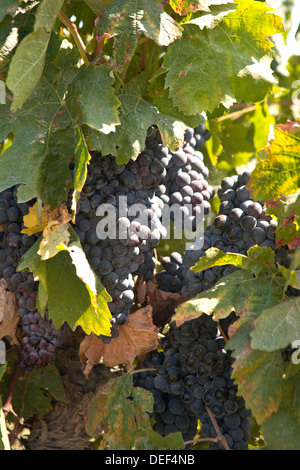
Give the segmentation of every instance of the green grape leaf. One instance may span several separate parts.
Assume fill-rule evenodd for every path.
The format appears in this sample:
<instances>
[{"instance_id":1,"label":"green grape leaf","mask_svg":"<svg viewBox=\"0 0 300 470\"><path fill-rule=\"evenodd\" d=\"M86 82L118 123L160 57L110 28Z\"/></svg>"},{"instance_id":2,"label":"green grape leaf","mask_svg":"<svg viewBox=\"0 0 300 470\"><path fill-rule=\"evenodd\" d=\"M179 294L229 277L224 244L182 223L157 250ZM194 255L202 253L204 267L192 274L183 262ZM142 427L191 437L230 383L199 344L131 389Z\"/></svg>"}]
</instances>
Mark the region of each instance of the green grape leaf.
<instances>
[{"instance_id":1,"label":"green grape leaf","mask_svg":"<svg viewBox=\"0 0 300 470\"><path fill-rule=\"evenodd\" d=\"M88 407L86 426L87 433L91 436L95 435L100 424L106 426L105 438L108 442L111 450L127 450L131 449L140 450L177 450L184 449L184 444L182 436L180 432L170 435L172 436L163 437L153 430L150 422L149 415L153 410L153 395L147 390L137 387L133 387L131 372L114 379L109 380L101 389Z\"/></svg>"},{"instance_id":2,"label":"green grape leaf","mask_svg":"<svg viewBox=\"0 0 300 470\"><path fill-rule=\"evenodd\" d=\"M205 256L201 257L197 263L191 269L197 273L215 266L225 266L231 264L238 268L247 269L251 270L254 274L258 275L267 271L272 272L277 271L274 265L275 259L275 255L273 250L268 247L264 247L252 246L247 253L248 256L229 252L225 253L216 248L210 248L205 252Z\"/></svg>"},{"instance_id":3,"label":"green grape leaf","mask_svg":"<svg viewBox=\"0 0 300 470\"><path fill-rule=\"evenodd\" d=\"M75 94L79 96L78 101L79 113L82 124L86 124L92 128L107 134L116 130L116 126L120 124L117 110L120 104L114 93L112 85L115 80L110 75L110 69L105 65L97 66L91 65L88 67L81 67L74 86L75 90Z\"/></svg>"},{"instance_id":4,"label":"green grape leaf","mask_svg":"<svg viewBox=\"0 0 300 470\"><path fill-rule=\"evenodd\" d=\"M173 318L177 325L179 326L186 321L199 317L203 312L213 316L214 320L225 318L234 310L238 315L257 318L263 310L270 308L278 304L281 299L282 295L281 291L278 287L278 282L284 285L284 280L279 281L271 277L261 278L253 278L253 273L249 270L240 270L226 276L220 280L211 288L201 293L194 298L179 305Z\"/></svg>"},{"instance_id":5,"label":"green grape leaf","mask_svg":"<svg viewBox=\"0 0 300 470\"><path fill-rule=\"evenodd\" d=\"M40 266L35 272L36 279L42 284L48 299L47 304L48 314L58 329L65 321L73 329L77 326L81 326L87 335L93 332L97 335L103 334L110 337L110 324L109 319L111 315L107 306L110 297L94 276L95 285L94 292L87 283L79 279L75 267L71 262L71 257L64 251L40 264ZM39 292L38 294L37 304L39 307Z\"/></svg>"},{"instance_id":6,"label":"green grape leaf","mask_svg":"<svg viewBox=\"0 0 300 470\"><path fill-rule=\"evenodd\" d=\"M26 376L26 372L22 370L14 392L12 400L12 405L14 412L25 420L34 415L43 416L51 410L52 406L51 398L62 401L64 403L68 403L62 381L59 372L54 364L50 364L42 370L37 370ZM14 350L8 357L8 364L6 372L0 383L0 394L6 397L12 378L13 372L17 366L17 357L18 351Z\"/></svg>"},{"instance_id":7,"label":"green grape leaf","mask_svg":"<svg viewBox=\"0 0 300 470\"><path fill-rule=\"evenodd\" d=\"M252 123L254 128L253 143L255 153L257 154L267 145L270 133L270 128L275 124L275 120L274 116L270 114L268 106L265 102L257 104L254 111L249 114L248 120Z\"/></svg>"},{"instance_id":8,"label":"green grape leaf","mask_svg":"<svg viewBox=\"0 0 300 470\"><path fill-rule=\"evenodd\" d=\"M65 137L68 133L69 116L60 105L55 94L51 104L51 96L46 104L34 98L28 101L29 107L21 113L12 114L7 105L1 106L0 111L2 123L3 139L11 131L14 135L13 144L4 151L0 158L0 186L1 190L23 182L27 186L19 187L18 198L20 203L36 197L42 198L45 203L55 206L59 201L66 200L67 193L71 186L71 176L68 166L69 159L72 158L72 148L66 145ZM45 180L54 184L49 186L44 184ZM54 164L54 169L50 165L50 159ZM22 154L22 158L17 157Z\"/></svg>"},{"instance_id":9,"label":"green grape leaf","mask_svg":"<svg viewBox=\"0 0 300 470\"><path fill-rule=\"evenodd\" d=\"M106 10L97 25L100 33L111 37L115 37L113 66L119 69L127 62L131 60L138 42L138 34L143 34L147 37L153 40L160 46L167 46L181 36L182 29L171 16L164 12L163 8L159 0L142 0L138 2L135 0L117 0L110 6Z\"/></svg>"},{"instance_id":10,"label":"green grape leaf","mask_svg":"<svg viewBox=\"0 0 300 470\"><path fill-rule=\"evenodd\" d=\"M251 105L248 109L246 108L227 114L214 121L209 121L209 128L211 132L211 139L207 140L206 147L212 164L217 166L220 170L228 172L236 171L236 168L248 163L249 159L255 154L261 151L267 144L270 131L270 127L274 122L274 117L269 114L266 103L258 103L255 105Z\"/></svg>"},{"instance_id":11,"label":"green grape leaf","mask_svg":"<svg viewBox=\"0 0 300 470\"><path fill-rule=\"evenodd\" d=\"M53 208L59 205L68 199L69 189L74 188L72 209L74 209L85 180L86 167L90 158L83 133L78 125L79 118L77 111L83 108L87 109L85 99L88 95L81 95L81 90L77 88L77 96L74 90L74 84L79 72L77 67L78 55L76 51L62 50L52 64L48 65L35 91L19 111L13 112L9 109L9 103L1 106L0 111L1 122L0 135L0 141L4 140L9 133L13 133L13 144L5 148L0 157L0 190L22 183L18 190L18 201L23 202L37 197ZM106 114L107 120L102 117L97 118L91 106L91 115L85 114L87 121L109 126L115 121L115 107L110 113ZM72 179L69 164L74 158L75 166ZM104 94L111 89L110 84L103 84ZM81 81L83 88L90 86L90 82ZM112 96L110 103L116 104ZM80 102L76 103L77 97Z\"/></svg>"},{"instance_id":12,"label":"green grape leaf","mask_svg":"<svg viewBox=\"0 0 300 470\"><path fill-rule=\"evenodd\" d=\"M136 78L130 80L122 90L119 98L121 103L120 113L119 116L121 125L116 127L116 132L107 135L91 133L86 137L90 148L95 148L101 150L103 154L111 153L116 157L119 164L128 162L131 159L136 159L140 152L144 149L147 130L150 126L156 124L160 131L162 138L163 144L174 150L184 143L184 135L186 127L182 122L171 116L160 113L157 108L143 97L146 91L148 84L148 74L142 73Z\"/></svg>"},{"instance_id":13,"label":"green grape leaf","mask_svg":"<svg viewBox=\"0 0 300 470\"><path fill-rule=\"evenodd\" d=\"M74 215L73 220L74 221L78 201L79 201L82 189L85 183L87 175L87 166L89 163L91 157L83 134L81 128L78 128L76 137L77 143L74 155L75 155L74 159L75 165L73 178L73 182L74 190L72 196L72 202L71 209Z\"/></svg>"},{"instance_id":14,"label":"green grape leaf","mask_svg":"<svg viewBox=\"0 0 300 470\"><path fill-rule=\"evenodd\" d=\"M280 124L275 126L274 131L274 138L266 149L262 153L264 159L260 161L252 172L249 184L256 200L263 200L274 199L294 193L298 191L300 186L300 125L297 123L289 122L286 124Z\"/></svg>"},{"instance_id":15,"label":"green grape leaf","mask_svg":"<svg viewBox=\"0 0 300 470\"><path fill-rule=\"evenodd\" d=\"M37 8L36 17L34 28L35 31L44 30L50 33L53 27L56 20L58 14L63 5L64 0L42 0Z\"/></svg>"},{"instance_id":16,"label":"green grape leaf","mask_svg":"<svg viewBox=\"0 0 300 470\"><path fill-rule=\"evenodd\" d=\"M158 451L163 450L167 451L172 450L183 450L185 447L182 435L179 431L163 437L152 429L153 428L149 427L146 432L138 434L135 441L134 447L136 450L140 450L149 451L156 450Z\"/></svg>"},{"instance_id":17,"label":"green grape leaf","mask_svg":"<svg viewBox=\"0 0 300 470\"><path fill-rule=\"evenodd\" d=\"M298 437L300 432L300 426L299 419L297 419L295 415L291 414L287 408L280 408L277 413L273 413L262 425L262 431L266 445L263 449L270 450L300 450L300 445Z\"/></svg>"},{"instance_id":18,"label":"green grape leaf","mask_svg":"<svg viewBox=\"0 0 300 470\"><path fill-rule=\"evenodd\" d=\"M99 14L102 12L113 3L113 0L84 0L87 5L97 14Z\"/></svg>"},{"instance_id":19,"label":"green grape leaf","mask_svg":"<svg viewBox=\"0 0 300 470\"><path fill-rule=\"evenodd\" d=\"M9 133L14 133L13 144L4 151L0 158L0 190L21 183L27 185L19 188L18 198L20 203L36 197L41 199L52 207L67 199L67 195L72 183L71 174L69 170L69 162L74 155L74 150L76 145L73 124L69 109L64 99L68 83L65 83L67 71L75 77L76 75L70 62L59 70L54 66L48 68L48 74L42 77L36 90L20 111L13 112L9 111L9 104L0 107L1 123L0 139L4 140Z\"/></svg>"},{"instance_id":20,"label":"green grape leaf","mask_svg":"<svg viewBox=\"0 0 300 470\"><path fill-rule=\"evenodd\" d=\"M175 107L173 103L169 96L169 91L165 87L165 83L166 71L163 69L159 69L158 73L153 76L149 82L149 86L147 90L148 95L150 96L154 104L161 113L167 115L172 116L178 120L184 122L187 126L192 127L197 127L203 119L202 115L192 116L187 116L180 112L176 106Z\"/></svg>"},{"instance_id":21,"label":"green grape leaf","mask_svg":"<svg viewBox=\"0 0 300 470\"><path fill-rule=\"evenodd\" d=\"M48 366L41 370L35 370L31 372L30 378L31 382L37 387L48 391L55 400L60 401L67 404L69 403L63 383L60 375L54 363L50 363Z\"/></svg>"},{"instance_id":22,"label":"green grape leaf","mask_svg":"<svg viewBox=\"0 0 300 470\"><path fill-rule=\"evenodd\" d=\"M11 108L14 111L20 108L31 95L35 89L42 75L51 31L57 16L63 4L64 0L43 0L37 11L34 31L27 35L18 46L16 52L11 61L6 83L8 87L14 94L14 99Z\"/></svg>"},{"instance_id":23,"label":"green grape leaf","mask_svg":"<svg viewBox=\"0 0 300 470\"><path fill-rule=\"evenodd\" d=\"M250 342L246 342L239 351L235 350L232 354L234 358L232 378L238 383L239 394L243 396L248 409L251 409L254 416L258 423L262 423L274 413L278 411L284 390L284 382L283 375L285 370L281 355L281 351L267 352L258 351L251 349ZM226 348L231 349L233 345L230 339Z\"/></svg>"},{"instance_id":24,"label":"green grape leaf","mask_svg":"<svg viewBox=\"0 0 300 470\"><path fill-rule=\"evenodd\" d=\"M153 409L153 395L147 390L133 386L132 377L132 373L128 373L114 379L109 380L99 392L92 402L88 410L86 429L89 435L93 435L96 431L100 424L106 423L107 429L105 439L110 443L110 449L120 450L124 450L133 448L137 436L147 431L150 426L149 414Z\"/></svg>"},{"instance_id":25,"label":"green grape leaf","mask_svg":"<svg viewBox=\"0 0 300 470\"><path fill-rule=\"evenodd\" d=\"M233 2L229 2L229 4L223 5L211 6L210 11L206 11L200 15L198 17L186 22L185 24L194 24L198 26L201 30L205 28L212 29L219 23L221 22L223 17L227 15L231 11L233 11L237 8Z\"/></svg>"},{"instance_id":26,"label":"green grape leaf","mask_svg":"<svg viewBox=\"0 0 300 470\"><path fill-rule=\"evenodd\" d=\"M37 305L42 314L47 307L48 315L58 329L66 322L73 329L80 325L87 335L93 332L97 335L103 334L110 337L110 321L111 315L106 302L112 300L92 270L87 260L77 236L73 230L69 228L70 236L67 245L61 244L56 247L56 254L52 251L51 256L43 261L38 252L42 239L42 237L28 250L19 264L18 271L29 269L34 274L35 280L39 281Z\"/></svg>"},{"instance_id":27,"label":"green grape leaf","mask_svg":"<svg viewBox=\"0 0 300 470\"><path fill-rule=\"evenodd\" d=\"M13 15L17 9L19 5L19 0L3 0L1 1L0 10L0 21L2 21L7 14L9 14Z\"/></svg>"},{"instance_id":28,"label":"green grape leaf","mask_svg":"<svg viewBox=\"0 0 300 470\"><path fill-rule=\"evenodd\" d=\"M266 351L272 351L287 347L290 344L294 341L300 339L300 298L298 297L282 302L263 311L254 324L255 328L251 335L252 338L251 343L251 348Z\"/></svg>"},{"instance_id":29,"label":"green grape leaf","mask_svg":"<svg viewBox=\"0 0 300 470\"><path fill-rule=\"evenodd\" d=\"M11 108L14 111L21 107L35 89L41 77L45 62L46 53L50 36L49 32L41 30L43 31L35 31L26 36L19 45L10 65L6 83L8 88L14 93L14 99Z\"/></svg>"},{"instance_id":30,"label":"green grape leaf","mask_svg":"<svg viewBox=\"0 0 300 470\"><path fill-rule=\"evenodd\" d=\"M216 27L210 30L201 30L197 25L186 25L182 37L171 44L164 58L163 66L167 69L166 85L169 89L174 105L187 115L193 115L206 111L213 112L215 108L221 104L228 108L235 101L258 102L263 100L272 89L275 81L270 68L272 43L267 39L272 35L283 31L282 19L271 12L265 4L248 0L237 0L237 10L228 13Z\"/></svg>"}]
</instances>

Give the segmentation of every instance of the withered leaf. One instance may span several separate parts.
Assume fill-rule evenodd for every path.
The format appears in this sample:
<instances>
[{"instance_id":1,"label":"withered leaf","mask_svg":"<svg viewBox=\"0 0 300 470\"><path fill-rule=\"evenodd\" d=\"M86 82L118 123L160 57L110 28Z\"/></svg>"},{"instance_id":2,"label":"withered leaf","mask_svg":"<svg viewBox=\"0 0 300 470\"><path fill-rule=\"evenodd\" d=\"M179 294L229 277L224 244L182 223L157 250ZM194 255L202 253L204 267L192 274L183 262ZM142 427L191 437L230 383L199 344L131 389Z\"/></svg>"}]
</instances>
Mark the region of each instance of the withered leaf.
<instances>
[{"instance_id":1,"label":"withered leaf","mask_svg":"<svg viewBox=\"0 0 300 470\"><path fill-rule=\"evenodd\" d=\"M79 353L80 360L85 366L85 374L88 375L94 365L102 362L106 365L111 367L123 364L131 366L137 356L144 354L158 348L159 344L158 329L153 323L152 318L152 306L146 306L129 315L127 323L119 328L119 336L111 341L109 344L104 344L96 335L92 334L85 337L80 346Z\"/></svg>"},{"instance_id":2,"label":"withered leaf","mask_svg":"<svg viewBox=\"0 0 300 470\"><path fill-rule=\"evenodd\" d=\"M6 336L11 337L11 344L20 345L16 336L16 331L17 325L19 320L18 307L15 294L6 290L7 285L5 280L1 278L0 285L0 339Z\"/></svg>"},{"instance_id":3,"label":"withered leaf","mask_svg":"<svg viewBox=\"0 0 300 470\"><path fill-rule=\"evenodd\" d=\"M175 308L180 304L186 300L186 299L177 293L172 293L163 291L157 288L154 282L148 280L147 285L147 295L149 299L149 302L153 309L153 323L159 327L163 327L167 323L169 319L175 312Z\"/></svg>"}]
</instances>

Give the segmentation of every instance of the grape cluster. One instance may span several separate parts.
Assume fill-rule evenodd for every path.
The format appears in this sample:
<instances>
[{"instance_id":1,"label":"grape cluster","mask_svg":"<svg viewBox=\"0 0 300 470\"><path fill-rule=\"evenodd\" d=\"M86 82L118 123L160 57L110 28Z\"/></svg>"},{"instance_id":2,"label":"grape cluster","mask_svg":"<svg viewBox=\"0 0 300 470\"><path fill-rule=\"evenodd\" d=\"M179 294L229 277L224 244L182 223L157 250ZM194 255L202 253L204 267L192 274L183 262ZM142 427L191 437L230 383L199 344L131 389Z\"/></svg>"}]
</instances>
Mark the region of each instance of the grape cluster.
<instances>
[{"instance_id":1,"label":"grape cluster","mask_svg":"<svg viewBox=\"0 0 300 470\"><path fill-rule=\"evenodd\" d=\"M225 342L216 323L205 313L198 318L187 322L178 327L172 322L168 332L162 340L163 352L152 352L144 362L144 367L155 368L154 372L143 372L135 374L134 385L145 388L151 391L154 397L153 416L155 422L154 429L163 436L180 430L185 441L192 439L196 435L198 419L202 423L201 431L204 437L211 438L217 438L217 433L209 415L208 408L214 417L229 447L235 450L247 449L250 410L246 410L244 399L238 395L237 387L231 378L232 366L233 361L229 352L225 350ZM227 327L236 317L233 312L228 318L222 321L222 331L227 331ZM212 450L222 449L221 444L217 441L210 444Z\"/></svg>"},{"instance_id":2,"label":"grape cluster","mask_svg":"<svg viewBox=\"0 0 300 470\"><path fill-rule=\"evenodd\" d=\"M176 293L180 293L183 286L185 282L184 273L184 267L182 261L182 255L178 252L173 252L168 256L164 256L161 260L161 265L163 269L157 272L156 276L156 280L158 288L163 291L167 292Z\"/></svg>"},{"instance_id":3,"label":"grape cluster","mask_svg":"<svg viewBox=\"0 0 300 470\"><path fill-rule=\"evenodd\" d=\"M262 202L255 202L246 186L250 178L249 172L224 178L218 191L220 202L219 211L212 224L207 227L204 232L202 249L186 249L182 256L182 264L178 265L179 280L176 282L177 272L165 262L164 271L157 275L158 286L163 290L168 290L168 283L179 286L177 292L186 298L191 298L203 291L210 288L221 278L237 269L234 265L216 266L200 272L194 272L190 268L196 264L209 248L214 247L224 252L240 253L246 255L249 248L256 245L263 247L269 247L275 251L277 260L280 264L288 265L288 252L286 247L275 248L275 233L277 225L276 221L266 214L266 208ZM166 273L176 278L171 280Z\"/></svg>"},{"instance_id":4,"label":"grape cluster","mask_svg":"<svg viewBox=\"0 0 300 470\"><path fill-rule=\"evenodd\" d=\"M207 183L206 179L209 172L203 161L203 155L199 150L210 137L210 133L206 128L204 122L197 127L186 129L184 146L179 148L176 152L172 152L167 146L163 146L159 132L153 128L148 131L148 135L153 132L146 140L146 147L150 147L153 151L155 156L163 166L164 170L162 174L164 179L159 181L161 184L155 188L155 195L163 202L163 206L162 210L166 209L166 216L162 221L163 225L167 226L169 222L169 217L173 220L175 228L181 231L185 227L189 227L189 232L196 232L199 222L203 220L203 216L208 214L211 209L210 201L214 194L214 190L212 186ZM153 260L156 257L153 249L145 261L146 266L141 267L145 281L153 280L154 276L155 264ZM134 170L136 165L132 163Z\"/></svg>"},{"instance_id":5,"label":"grape cluster","mask_svg":"<svg viewBox=\"0 0 300 470\"><path fill-rule=\"evenodd\" d=\"M166 236L167 230L163 223L163 209L170 204L175 189L182 193L189 192L182 200L182 207L191 201L196 206L204 205L206 213L210 207L202 201L208 202L212 195L212 190L205 181L208 171L203 163L203 156L193 148L208 136L202 124L196 133L192 129L187 131L187 139L191 142L174 153L163 146L158 129L154 125L148 129L144 150L138 155L137 159L118 166L113 156L94 151L88 168L88 172L78 205L74 228L78 235L89 263L112 298L108 305L112 314L111 325L111 336L99 336L106 344L119 335L119 327L125 324L134 302L134 275L143 276L146 281L153 279L155 249L162 238ZM107 214L99 213L105 203L113 209L109 219ZM99 224L107 222L108 226L105 232L99 235ZM197 194L202 191L201 201L192 199L192 193L197 190ZM187 180L179 188L178 182L181 177ZM109 228L109 221L116 227L115 231ZM178 179L173 181L170 172Z\"/></svg>"},{"instance_id":6,"label":"grape cluster","mask_svg":"<svg viewBox=\"0 0 300 470\"><path fill-rule=\"evenodd\" d=\"M185 133L185 145L174 152L172 152L161 144L158 145L157 155L159 155L166 170L166 175L165 182L166 190L164 194L158 193L167 206L175 208L175 212L170 212L176 228L182 229L189 220L191 230L195 231L200 220L211 211L210 201L214 194L214 188L206 182L209 172L203 161L203 154L198 150L210 136L209 131L205 130L205 125L201 124L197 129L188 128ZM179 207L177 212L176 207Z\"/></svg>"},{"instance_id":7,"label":"grape cluster","mask_svg":"<svg viewBox=\"0 0 300 470\"><path fill-rule=\"evenodd\" d=\"M22 257L30 247L34 244L37 239L38 235L29 235L21 233L24 227L23 218L28 212L30 205L26 203L18 204L16 197L16 187L5 191L0 194L0 222L1 226L0 239L0 275L2 279L2 283L8 291L15 293L19 308L19 313L22 323L24 335L22 339L21 356L20 366L29 371L34 369L38 369L43 367L55 358L55 348L60 345L66 331L65 325L58 330L54 326L52 321L47 318L47 311L44 317L41 316L36 306L38 283L34 281L32 273L26 272L18 272L17 267Z\"/></svg>"},{"instance_id":8,"label":"grape cluster","mask_svg":"<svg viewBox=\"0 0 300 470\"><path fill-rule=\"evenodd\" d=\"M119 327L125 323L134 303L134 275L144 275L152 262L152 251L165 234L165 229L161 223L161 214L163 202L155 196L155 190L162 185L164 178L164 167L154 155L151 134L146 141L146 148L138 157L136 161L121 165L117 164L115 158L110 155L103 156L97 152L93 152L85 184L78 205L74 229L78 235L84 251L91 266L110 295L112 300L108 305L112 314L111 325L111 337L101 335L101 339L106 343L119 335ZM104 213L99 214L99 207ZM99 233L100 224L103 231ZM108 212L103 211L106 206Z\"/></svg>"}]
</instances>

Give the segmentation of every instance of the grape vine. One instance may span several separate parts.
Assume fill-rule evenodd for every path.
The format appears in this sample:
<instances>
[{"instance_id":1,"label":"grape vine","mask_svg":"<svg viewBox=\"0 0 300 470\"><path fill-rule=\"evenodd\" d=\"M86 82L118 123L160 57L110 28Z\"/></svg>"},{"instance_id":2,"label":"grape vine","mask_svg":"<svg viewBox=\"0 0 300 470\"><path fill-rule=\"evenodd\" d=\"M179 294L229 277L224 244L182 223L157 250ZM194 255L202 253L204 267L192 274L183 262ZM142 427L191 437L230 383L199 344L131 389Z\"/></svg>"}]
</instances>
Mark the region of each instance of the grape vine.
<instances>
[{"instance_id":1,"label":"grape vine","mask_svg":"<svg viewBox=\"0 0 300 470\"><path fill-rule=\"evenodd\" d=\"M72 418L82 416L82 423L73 425L69 444L101 450L203 450L299 449L299 367L300 221L298 55L293 55L284 63L279 36L287 50L296 15L290 2L283 2L277 12L271 2L248 0L163 1L99 0L4 0L0 7L0 449L63 448L58 437L67 434L60 406L70 409ZM83 392L80 411L73 388L80 385ZM42 416L49 435L39 431ZM50 435L54 420L57 433Z\"/></svg>"}]
</instances>

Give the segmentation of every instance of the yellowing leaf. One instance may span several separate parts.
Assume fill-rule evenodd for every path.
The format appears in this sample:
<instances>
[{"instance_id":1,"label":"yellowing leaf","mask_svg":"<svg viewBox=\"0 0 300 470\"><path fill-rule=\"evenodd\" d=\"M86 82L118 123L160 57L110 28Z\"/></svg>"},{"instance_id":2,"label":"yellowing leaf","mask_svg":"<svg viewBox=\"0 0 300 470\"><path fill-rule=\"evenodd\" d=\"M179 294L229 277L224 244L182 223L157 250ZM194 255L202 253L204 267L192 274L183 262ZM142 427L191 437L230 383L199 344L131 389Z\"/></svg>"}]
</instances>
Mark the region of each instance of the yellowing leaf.
<instances>
[{"instance_id":1,"label":"yellowing leaf","mask_svg":"<svg viewBox=\"0 0 300 470\"><path fill-rule=\"evenodd\" d=\"M43 232L43 238L40 244L38 254L40 255L42 260L46 260L51 257L56 255L58 251L58 247L61 245L67 245L70 238L70 234L68 228L69 228L68 224L61 225L56 221L50 221L45 228Z\"/></svg>"},{"instance_id":2,"label":"yellowing leaf","mask_svg":"<svg viewBox=\"0 0 300 470\"><path fill-rule=\"evenodd\" d=\"M263 160L261 160L253 171L249 184L256 200L261 200L275 199L283 195L287 196L298 191L300 186L300 123L288 121L286 124L280 124L275 126L274 131L274 138L266 149L262 153Z\"/></svg>"},{"instance_id":3,"label":"yellowing leaf","mask_svg":"<svg viewBox=\"0 0 300 470\"><path fill-rule=\"evenodd\" d=\"M62 226L66 224L71 220L71 216L68 211L65 205L64 205L51 211L49 206L45 205L41 208L38 207L37 201L29 210L28 214L24 216L23 220L26 228L22 230L22 234L23 233L30 235L44 231L48 224L50 222L54 222ZM49 227L49 229L46 234L53 229ZM52 223L50 224L52 228Z\"/></svg>"},{"instance_id":4,"label":"yellowing leaf","mask_svg":"<svg viewBox=\"0 0 300 470\"><path fill-rule=\"evenodd\" d=\"M47 216L45 212L43 210L39 211L38 205L37 201L33 206L29 208L29 214L25 215L23 219L25 227L28 227L24 229L21 232L30 235L41 232L46 227L47 223Z\"/></svg>"}]
</instances>

